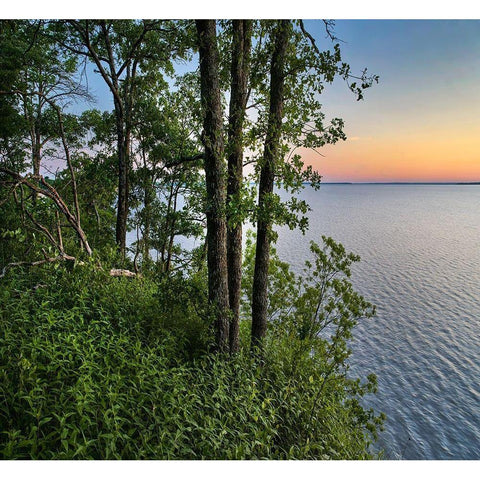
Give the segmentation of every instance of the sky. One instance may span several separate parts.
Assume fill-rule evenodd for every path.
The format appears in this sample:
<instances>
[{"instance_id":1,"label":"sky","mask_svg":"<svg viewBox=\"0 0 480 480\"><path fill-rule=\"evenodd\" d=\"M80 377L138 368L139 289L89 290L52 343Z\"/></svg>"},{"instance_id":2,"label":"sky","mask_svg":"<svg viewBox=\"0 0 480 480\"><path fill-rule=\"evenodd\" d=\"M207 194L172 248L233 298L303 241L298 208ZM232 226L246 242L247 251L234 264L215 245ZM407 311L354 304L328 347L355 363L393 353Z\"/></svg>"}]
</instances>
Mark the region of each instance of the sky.
<instances>
[{"instance_id":1,"label":"sky","mask_svg":"<svg viewBox=\"0 0 480 480\"><path fill-rule=\"evenodd\" d=\"M475 20L336 20L336 35L342 40L341 47L344 60L351 65L353 72L360 72L367 66L368 72L380 75L379 83L366 91L364 100L358 103L342 79L328 86L321 98L328 117L344 118L347 141L322 148L323 158L311 152L304 152L304 159L318 169L326 182L417 182L480 181L480 22ZM307 21L306 25L319 41L327 42L320 21Z\"/></svg>"},{"instance_id":2,"label":"sky","mask_svg":"<svg viewBox=\"0 0 480 480\"><path fill-rule=\"evenodd\" d=\"M320 149L321 155L312 151L300 151L306 164L312 165L323 177L323 182L480 182L480 20L423 19L419 20L358 19L346 20L336 19L335 32L340 41L343 60L350 64L353 74L360 74L365 67L369 73L379 75L379 83L366 90L362 101L358 102L343 80L339 79L327 86L320 97L327 119L340 116L344 121L347 140ZM89 66L88 71L89 90L97 99L89 108L113 109L111 95L100 76ZM305 20L305 26L321 47L332 48L332 43L326 37L322 20ZM155 11L148 15L134 14L128 11L119 18L182 18L178 15L164 17ZM265 18L265 15L250 15L245 18ZM311 10L307 16L300 15L295 18L312 18ZM217 18L229 18L222 10ZM66 15L56 17L47 13L45 18L62 18ZM295 15L283 15L281 10L277 15L287 18ZM76 111L82 110L86 106L75 106Z\"/></svg>"},{"instance_id":3,"label":"sky","mask_svg":"<svg viewBox=\"0 0 480 480\"><path fill-rule=\"evenodd\" d=\"M351 65L353 73L359 73L366 67L369 73L380 75L379 83L365 91L364 100L358 102L341 78L325 88L321 99L327 118L339 117L344 120L347 140L321 149L321 156L311 151L302 151L305 163L310 164L323 175L323 182L463 182L480 181L480 20L383 20L336 20L335 33L340 40L343 60ZM97 108L111 108L110 96L98 75L89 73L89 86L98 99ZM319 20L306 20L305 25L321 46L327 48L332 45L325 37L323 22Z\"/></svg>"}]
</instances>

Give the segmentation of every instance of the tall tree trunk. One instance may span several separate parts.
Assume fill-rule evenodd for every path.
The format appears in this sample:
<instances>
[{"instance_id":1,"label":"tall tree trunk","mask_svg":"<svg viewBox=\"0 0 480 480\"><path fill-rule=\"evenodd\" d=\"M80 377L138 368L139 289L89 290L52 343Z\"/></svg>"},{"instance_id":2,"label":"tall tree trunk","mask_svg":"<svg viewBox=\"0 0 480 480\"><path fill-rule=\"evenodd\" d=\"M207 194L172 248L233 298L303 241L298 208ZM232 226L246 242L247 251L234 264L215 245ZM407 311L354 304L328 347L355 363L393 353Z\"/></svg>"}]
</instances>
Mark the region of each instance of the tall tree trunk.
<instances>
[{"instance_id":1,"label":"tall tree trunk","mask_svg":"<svg viewBox=\"0 0 480 480\"><path fill-rule=\"evenodd\" d=\"M116 228L116 239L117 247L123 259L126 257L126 243L128 208L128 180L129 158L129 147L128 128L126 121L128 115L125 96L120 89L120 79L115 64L114 51L111 42L109 30L105 20L100 20L100 26L105 44L110 75L108 76L103 67L100 59L88 39L88 28L86 33L87 39L87 46L96 63L99 68L100 72L107 83L114 97L114 106L116 125L117 142L118 164L118 194ZM123 81L128 84L128 77Z\"/></svg>"},{"instance_id":2,"label":"tall tree trunk","mask_svg":"<svg viewBox=\"0 0 480 480\"><path fill-rule=\"evenodd\" d=\"M118 101L115 101L115 106L117 138L118 168L118 196L117 207L116 230L116 239L117 247L123 259L126 253L126 238L127 228L128 206L128 152L126 146L123 113L123 108L120 106Z\"/></svg>"},{"instance_id":3,"label":"tall tree trunk","mask_svg":"<svg viewBox=\"0 0 480 480\"><path fill-rule=\"evenodd\" d=\"M219 351L226 352L229 348L229 310L226 229L225 203L226 199L223 131L222 110L219 80L219 62L216 35L216 20L196 20L199 50L202 106L204 118L203 127L203 142L205 150L205 158L204 163L207 197L207 242L208 246L207 255L209 300L215 311L216 346Z\"/></svg>"},{"instance_id":4,"label":"tall tree trunk","mask_svg":"<svg viewBox=\"0 0 480 480\"><path fill-rule=\"evenodd\" d=\"M110 34L105 20L101 20L99 24L106 50L106 58L102 58L97 52L95 46L91 41L90 21L86 19L83 23L75 20L66 21L79 33L83 43L87 49L85 55L91 58L94 62L113 95L116 126L118 163L118 194L116 228L116 239L117 247L123 259L126 254L126 243L128 208L128 187L129 156L130 142L128 126L126 122L128 114L125 108L125 98L122 98L119 79L120 75L115 66L115 61L113 49L110 38ZM106 60L109 72L104 67L102 62ZM127 60L126 65L130 64Z\"/></svg>"},{"instance_id":5,"label":"tall tree trunk","mask_svg":"<svg viewBox=\"0 0 480 480\"><path fill-rule=\"evenodd\" d=\"M118 136L118 143L122 142L121 151L119 148L119 190L116 232L117 236L116 239L118 248L123 259L126 255L126 246L127 224L129 209L129 189L130 191L129 179L131 164L131 152L133 108L135 89L135 81L137 66L137 60L133 58L133 67L127 61L126 75L123 81L124 88L123 97L120 93L119 77L114 67L113 56L110 52L109 57L112 67L111 67L113 83L119 93L118 97L123 99L123 101L119 108L115 110L117 117L117 132L123 131L122 137ZM109 37L106 33L105 38L109 51L111 50Z\"/></svg>"},{"instance_id":6,"label":"tall tree trunk","mask_svg":"<svg viewBox=\"0 0 480 480\"><path fill-rule=\"evenodd\" d=\"M144 148L142 148L142 154L144 173L145 177L143 178L144 186L143 184L144 196L144 216L143 220L144 224L143 239L143 258L144 262L149 262L150 258L151 214L152 209L151 206L155 198L155 185L154 174L149 175L147 165L146 154Z\"/></svg>"},{"instance_id":7,"label":"tall tree trunk","mask_svg":"<svg viewBox=\"0 0 480 480\"><path fill-rule=\"evenodd\" d=\"M151 219L151 195L150 191L151 187L150 185L145 185L144 192L144 220L143 243L143 261L147 263L150 261L150 233L151 229L150 225Z\"/></svg>"},{"instance_id":8,"label":"tall tree trunk","mask_svg":"<svg viewBox=\"0 0 480 480\"><path fill-rule=\"evenodd\" d=\"M278 22L278 26L276 31L274 49L271 62L270 77L270 104L267 131L264 148L264 152L260 176L258 205L259 211L257 226L256 251L252 298L252 322L251 341L252 349L261 347L267 326L268 288L268 273L272 222L268 210L269 198L273 192L275 173L275 166L279 152L282 123L284 99L284 84L286 53L291 26L290 20L283 20Z\"/></svg>"},{"instance_id":9,"label":"tall tree trunk","mask_svg":"<svg viewBox=\"0 0 480 480\"><path fill-rule=\"evenodd\" d=\"M176 219L177 206L178 194L180 188L180 184L178 184L175 189L173 203L172 220L169 229L169 239L167 253L166 267L166 271L169 272L171 268L172 254L174 242L175 235Z\"/></svg>"},{"instance_id":10,"label":"tall tree trunk","mask_svg":"<svg viewBox=\"0 0 480 480\"><path fill-rule=\"evenodd\" d=\"M42 85L40 82L38 86L39 95L37 95L37 102L35 109L35 113L32 119L33 123L32 130L32 141L33 163L33 172L36 176L40 175L40 168L42 153L41 125L42 117L42 112L44 104L43 98L41 96L43 93Z\"/></svg>"},{"instance_id":11,"label":"tall tree trunk","mask_svg":"<svg viewBox=\"0 0 480 480\"><path fill-rule=\"evenodd\" d=\"M165 215L165 223L163 229L163 237L160 249L162 265L162 271L166 271L166 258L167 248L168 232L170 231L170 227L172 215L171 213L172 205L174 194L174 181L173 178L170 182L169 192L168 196L167 207Z\"/></svg>"},{"instance_id":12,"label":"tall tree trunk","mask_svg":"<svg viewBox=\"0 0 480 480\"><path fill-rule=\"evenodd\" d=\"M143 21L143 29L129 49L128 53L123 59L115 55L110 28L111 24L104 20L95 21L87 20L65 20L78 34L87 51L78 51L74 46L64 45L71 51L84 55L92 60L113 95L116 123L118 164L118 193L116 231L116 241L118 250L124 259L126 252L126 243L128 208L131 137L135 87L134 83L138 61L137 55L148 31L147 25ZM96 40L94 33L96 25L100 28L101 33L99 38L103 40L106 54L101 54L97 51ZM120 78L125 86L122 92L120 88Z\"/></svg>"},{"instance_id":13,"label":"tall tree trunk","mask_svg":"<svg viewBox=\"0 0 480 480\"><path fill-rule=\"evenodd\" d=\"M116 231L116 239L117 247L123 259L126 255L126 246L127 224L129 209L128 203L129 191L130 150L131 146L131 114L130 103L125 99L121 98L118 78L114 74L113 59L111 67L113 82L113 86L118 93L118 96L114 98L117 140L118 162L118 197L117 208ZM130 79L127 70L127 77L124 81L128 83Z\"/></svg>"},{"instance_id":14,"label":"tall tree trunk","mask_svg":"<svg viewBox=\"0 0 480 480\"><path fill-rule=\"evenodd\" d=\"M231 71L231 92L229 110L228 148L228 171L227 204L238 202L242 186L243 172L243 129L248 91L248 81L250 65L252 20L233 20L232 58ZM229 215L227 226L228 287L229 291L230 321L229 335L230 353L236 353L239 348L239 311L241 292L242 258L242 222Z\"/></svg>"},{"instance_id":15,"label":"tall tree trunk","mask_svg":"<svg viewBox=\"0 0 480 480\"><path fill-rule=\"evenodd\" d=\"M32 169L33 173L36 177L40 176L41 156L41 142L39 130L37 127L37 121L34 120L35 124L32 130L31 136L32 148L31 146L32 154ZM38 193L35 191L33 191L32 194L33 203L36 204L38 197Z\"/></svg>"},{"instance_id":16,"label":"tall tree trunk","mask_svg":"<svg viewBox=\"0 0 480 480\"><path fill-rule=\"evenodd\" d=\"M41 137L39 125L38 108L36 113L37 117L36 118L32 111L28 111L27 107L25 107L24 114L25 118L29 123L29 130L31 146L32 166L32 171L33 175L38 176L40 175L41 156ZM37 192L32 192L32 196L34 204L36 203L38 196ZM24 99L24 105L26 102L24 97Z\"/></svg>"},{"instance_id":17,"label":"tall tree trunk","mask_svg":"<svg viewBox=\"0 0 480 480\"><path fill-rule=\"evenodd\" d=\"M33 143L32 144L33 170L33 174L36 176L40 176L41 154L41 136L38 125L38 121L36 119L34 130L35 130Z\"/></svg>"}]
</instances>

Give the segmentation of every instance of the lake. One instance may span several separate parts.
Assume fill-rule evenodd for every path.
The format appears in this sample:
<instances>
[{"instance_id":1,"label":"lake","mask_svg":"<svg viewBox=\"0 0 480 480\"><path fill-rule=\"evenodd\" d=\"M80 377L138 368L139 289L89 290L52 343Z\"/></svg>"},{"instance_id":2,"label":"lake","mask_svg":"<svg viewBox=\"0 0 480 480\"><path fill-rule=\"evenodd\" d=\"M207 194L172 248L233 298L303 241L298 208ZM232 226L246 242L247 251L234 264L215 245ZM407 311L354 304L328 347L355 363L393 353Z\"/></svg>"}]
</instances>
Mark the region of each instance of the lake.
<instances>
[{"instance_id":1,"label":"lake","mask_svg":"<svg viewBox=\"0 0 480 480\"><path fill-rule=\"evenodd\" d=\"M364 403L387 415L385 431L380 433L378 445L387 459L480 459L480 185L342 185L324 184L318 192L307 186L300 196L311 205L310 227L306 235L281 226L276 248L281 258L289 262L296 273L301 273L309 252L310 239L320 243L322 235L330 236L344 244L348 250L360 255L362 259L353 269L352 284L369 301L377 305L377 317L360 322L354 330L353 354L350 359L352 375L364 376L371 371L378 376L378 393L365 399ZM184 248L190 248L199 243L191 239L182 239ZM136 239L133 231L129 233L129 244Z\"/></svg>"},{"instance_id":2,"label":"lake","mask_svg":"<svg viewBox=\"0 0 480 480\"><path fill-rule=\"evenodd\" d=\"M352 284L366 299L377 305L377 317L360 322L354 330L353 354L350 360L352 374L363 376L372 371L378 378L378 393L365 399L366 404L386 413L385 431L381 433L378 444L388 459L480 459L480 185L331 185L325 184L318 192L307 186L301 195L311 206L309 230L304 237L299 231L290 231L287 227L277 228L279 235L277 250L281 258L290 262L297 273L302 270L305 259L309 257L309 240L321 243L321 235L331 236L363 259L353 269Z\"/></svg>"}]
</instances>

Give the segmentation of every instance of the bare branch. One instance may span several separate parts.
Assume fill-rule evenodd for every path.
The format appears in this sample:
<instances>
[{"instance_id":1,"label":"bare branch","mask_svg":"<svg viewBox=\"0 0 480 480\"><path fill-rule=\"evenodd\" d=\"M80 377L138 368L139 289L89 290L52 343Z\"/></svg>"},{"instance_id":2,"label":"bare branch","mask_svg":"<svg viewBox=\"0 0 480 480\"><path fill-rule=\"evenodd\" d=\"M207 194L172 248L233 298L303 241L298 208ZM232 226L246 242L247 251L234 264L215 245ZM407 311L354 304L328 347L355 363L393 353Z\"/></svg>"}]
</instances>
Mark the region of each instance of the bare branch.
<instances>
[{"instance_id":1,"label":"bare branch","mask_svg":"<svg viewBox=\"0 0 480 480\"><path fill-rule=\"evenodd\" d=\"M42 265L48 263L53 263L61 261L76 261L76 258L65 254L61 254L56 257L45 257L45 259L31 262L26 261L14 262L7 264L3 269L1 275L0 273L0 278L3 278L9 269L20 266L28 266L30 267ZM45 256L45 251L44 254Z\"/></svg>"},{"instance_id":2,"label":"bare branch","mask_svg":"<svg viewBox=\"0 0 480 480\"><path fill-rule=\"evenodd\" d=\"M29 175L24 177L18 173L0 165L0 171L10 176L18 182L26 186L34 192L42 194L51 199L66 218L75 231L88 255L92 255L92 251L84 232L76 218L70 211L68 207L58 193L55 188L46 181L42 175ZM40 185L36 184L30 180L38 181Z\"/></svg>"},{"instance_id":3,"label":"bare branch","mask_svg":"<svg viewBox=\"0 0 480 480\"><path fill-rule=\"evenodd\" d=\"M184 157L182 157L167 163L165 165L166 168L170 168L189 162L191 162L199 160L204 159L204 153L201 153L190 156Z\"/></svg>"}]
</instances>

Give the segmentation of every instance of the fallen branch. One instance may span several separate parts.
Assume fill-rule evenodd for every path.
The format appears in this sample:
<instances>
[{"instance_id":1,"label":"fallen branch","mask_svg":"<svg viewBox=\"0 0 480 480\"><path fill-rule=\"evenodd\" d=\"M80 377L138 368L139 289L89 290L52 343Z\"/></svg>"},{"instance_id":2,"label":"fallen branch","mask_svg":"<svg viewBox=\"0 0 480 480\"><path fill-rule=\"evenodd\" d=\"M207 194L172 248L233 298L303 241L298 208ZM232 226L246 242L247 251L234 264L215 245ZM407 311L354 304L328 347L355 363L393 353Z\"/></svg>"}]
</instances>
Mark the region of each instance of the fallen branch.
<instances>
[{"instance_id":1,"label":"fallen branch","mask_svg":"<svg viewBox=\"0 0 480 480\"><path fill-rule=\"evenodd\" d=\"M75 262L77 261L75 257L66 254L62 254L55 257L47 257L44 251L45 258L43 260L31 261L25 261L13 262L6 265L3 269L0 275L0 279L4 277L9 269L22 266L31 267L43 265L49 263L53 263L61 261L71 261ZM127 277L131 278L136 277L141 278L143 274L133 272L129 270L123 269L110 269L109 275L113 277ZM80 261L81 262L76 262L80 265L83 265L85 263Z\"/></svg>"},{"instance_id":2,"label":"fallen branch","mask_svg":"<svg viewBox=\"0 0 480 480\"><path fill-rule=\"evenodd\" d=\"M0 273L0 278L3 278L8 270L14 267L21 266L26 266L30 267L42 265L48 263L52 263L60 261L76 261L76 258L65 254L54 257L45 257L45 259L31 262L26 261L14 262L7 264L3 269L1 275Z\"/></svg>"},{"instance_id":3,"label":"fallen branch","mask_svg":"<svg viewBox=\"0 0 480 480\"><path fill-rule=\"evenodd\" d=\"M58 209L65 217L76 233L87 253L90 257L92 255L92 251L85 234L78 220L70 211L68 207L58 193L55 188L46 181L42 175L31 175L23 176L16 172L0 165L0 172L7 174L16 181L16 185L22 184L38 194L41 194L51 199L56 205ZM34 182L37 182L41 185L38 185Z\"/></svg>"}]
</instances>

